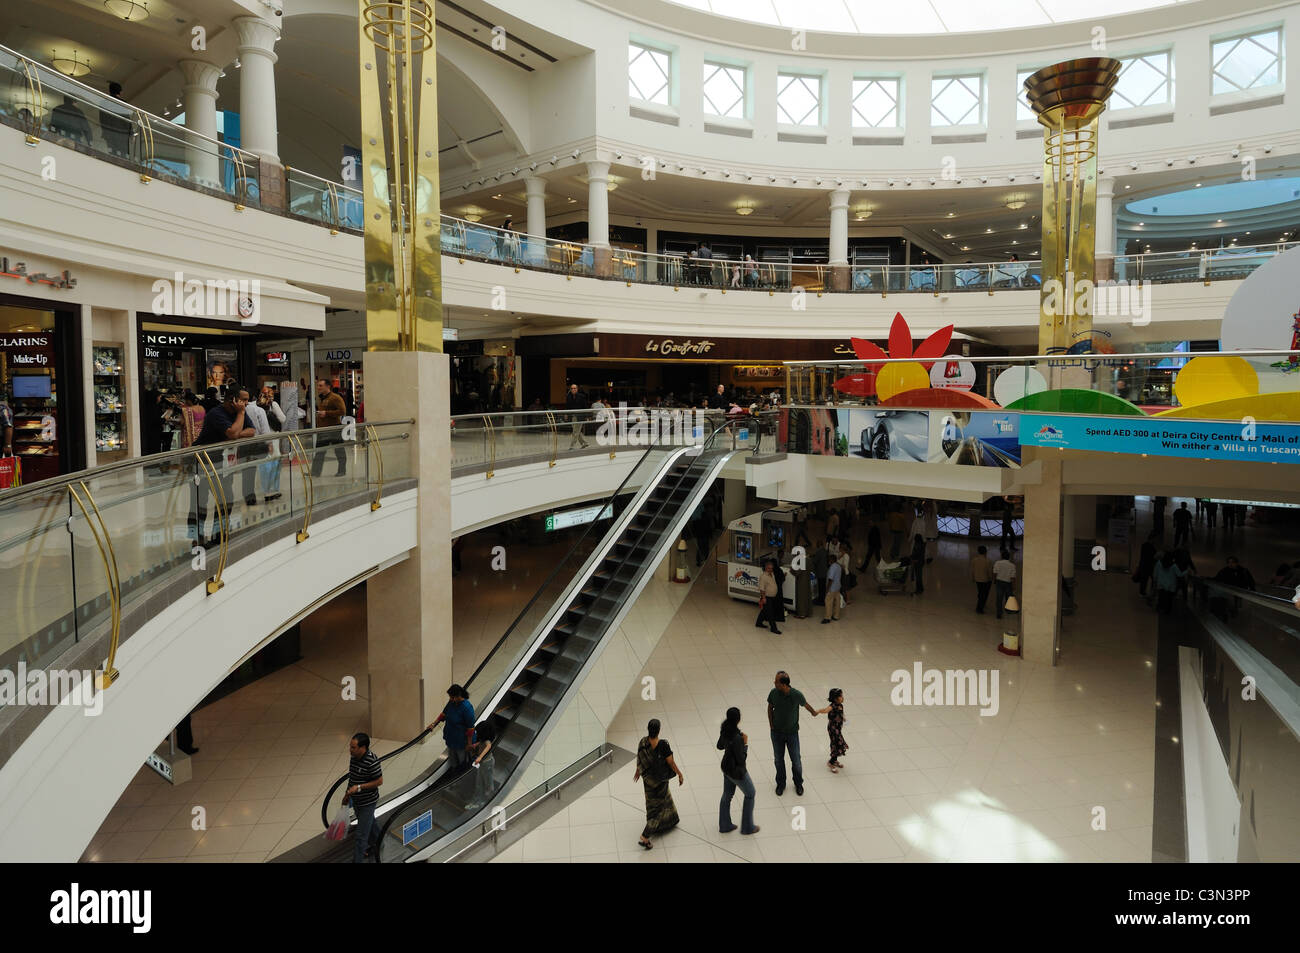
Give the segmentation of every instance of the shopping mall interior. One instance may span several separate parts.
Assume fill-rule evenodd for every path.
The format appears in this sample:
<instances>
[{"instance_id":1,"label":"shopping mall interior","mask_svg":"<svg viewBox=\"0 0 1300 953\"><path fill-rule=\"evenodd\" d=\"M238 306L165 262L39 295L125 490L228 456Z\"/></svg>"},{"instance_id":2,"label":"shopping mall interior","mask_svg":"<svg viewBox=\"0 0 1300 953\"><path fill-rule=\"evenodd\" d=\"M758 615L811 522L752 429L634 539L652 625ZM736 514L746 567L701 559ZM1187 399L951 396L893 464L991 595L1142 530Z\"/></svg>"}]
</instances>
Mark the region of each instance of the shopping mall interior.
<instances>
[{"instance_id":1,"label":"shopping mall interior","mask_svg":"<svg viewBox=\"0 0 1300 953\"><path fill-rule=\"evenodd\" d=\"M10 0L0 23L0 602L0 861L65 863L741 863L844 862L1253 863L1300 857L1300 147L1300 59L1286 55L1300 4L1257 0L1019 0L888 5L856 0Z\"/></svg>"}]
</instances>

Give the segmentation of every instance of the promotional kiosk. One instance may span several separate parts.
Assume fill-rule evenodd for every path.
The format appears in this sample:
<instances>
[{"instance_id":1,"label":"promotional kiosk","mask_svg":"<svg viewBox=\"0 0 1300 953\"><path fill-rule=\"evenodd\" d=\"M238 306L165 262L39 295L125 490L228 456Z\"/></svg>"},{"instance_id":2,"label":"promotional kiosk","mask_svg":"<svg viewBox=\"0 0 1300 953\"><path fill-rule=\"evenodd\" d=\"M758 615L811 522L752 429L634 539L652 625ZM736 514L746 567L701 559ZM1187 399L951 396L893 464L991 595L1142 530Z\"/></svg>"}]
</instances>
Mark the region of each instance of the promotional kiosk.
<instances>
[{"instance_id":1,"label":"promotional kiosk","mask_svg":"<svg viewBox=\"0 0 1300 953\"><path fill-rule=\"evenodd\" d=\"M734 520L728 526L729 548L719 552L726 552L727 592L733 598L757 603L759 596L758 584L764 562L769 559L776 560L786 574L782 594L787 607L793 608L795 604L796 581L789 562L789 550L792 546L796 516L801 508L794 504L783 504Z\"/></svg>"}]
</instances>

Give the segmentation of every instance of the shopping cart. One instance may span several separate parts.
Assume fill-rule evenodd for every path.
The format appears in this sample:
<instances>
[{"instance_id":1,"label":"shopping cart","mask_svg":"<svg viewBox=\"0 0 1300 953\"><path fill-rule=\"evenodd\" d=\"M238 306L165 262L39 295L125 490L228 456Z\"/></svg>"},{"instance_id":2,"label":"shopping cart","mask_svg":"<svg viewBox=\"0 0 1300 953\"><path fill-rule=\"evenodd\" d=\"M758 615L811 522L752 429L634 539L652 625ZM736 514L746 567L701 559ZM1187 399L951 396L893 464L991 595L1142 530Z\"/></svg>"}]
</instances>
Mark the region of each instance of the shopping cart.
<instances>
[{"instance_id":1,"label":"shopping cart","mask_svg":"<svg viewBox=\"0 0 1300 953\"><path fill-rule=\"evenodd\" d=\"M875 573L879 591L883 596L892 592L903 593L905 589L908 569L909 557L905 557L899 562L878 562L875 569Z\"/></svg>"}]
</instances>

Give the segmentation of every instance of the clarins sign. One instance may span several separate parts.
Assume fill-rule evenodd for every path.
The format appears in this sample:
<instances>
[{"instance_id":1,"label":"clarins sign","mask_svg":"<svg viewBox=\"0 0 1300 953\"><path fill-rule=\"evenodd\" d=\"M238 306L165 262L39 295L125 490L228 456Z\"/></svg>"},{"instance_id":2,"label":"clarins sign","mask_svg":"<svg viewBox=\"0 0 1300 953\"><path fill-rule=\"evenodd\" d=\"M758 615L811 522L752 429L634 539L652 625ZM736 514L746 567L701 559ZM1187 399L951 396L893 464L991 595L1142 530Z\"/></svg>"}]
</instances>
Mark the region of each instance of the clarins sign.
<instances>
[{"instance_id":1,"label":"clarins sign","mask_svg":"<svg viewBox=\"0 0 1300 953\"><path fill-rule=\"evenodd\" d=\"M53 362L53 338L51 334L39 332L0 335L0 351L6 352L10 365L18 366L47 367Z\"/></svg>"},{"instance_id":2,"label":"clarins sign","mask_svg":"<svg viewBox=\"0 0 1300 953\"><path fill-rule=\"evenodd\" d=\"M702 339L697 341L689 338L680 341L670 338L666 338L661 340L651 339L646 342L644 350L648 353L679 357L708 354L715 346L715 342L706 339Z\"/></svg>"}]
</instances>

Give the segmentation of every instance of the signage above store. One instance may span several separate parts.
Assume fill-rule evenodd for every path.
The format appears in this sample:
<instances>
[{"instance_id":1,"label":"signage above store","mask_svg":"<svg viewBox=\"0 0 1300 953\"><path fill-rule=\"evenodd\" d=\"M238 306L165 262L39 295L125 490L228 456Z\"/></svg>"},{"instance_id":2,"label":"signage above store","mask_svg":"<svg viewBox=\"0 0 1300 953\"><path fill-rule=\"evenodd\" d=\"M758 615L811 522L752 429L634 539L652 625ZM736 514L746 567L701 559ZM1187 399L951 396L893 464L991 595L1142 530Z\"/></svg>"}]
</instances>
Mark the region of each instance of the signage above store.
<instances>
[{"instance_id":1,"label":"signage above store","mask_svg":"<svg viewBox=\"0 0 1300 953\"><path fill-rule=\"evenodd\" d=\"M9 363L13 366L44 367L52 364L54 355L52 334L47 333L31 333L0 336L0 351L6 352Z\"/></svg>"},{"instance_id":2,"label":"signage above store","mask_svg":"<svg viewBox=\"0 0 1300 953\"><path fill-rule=\"evenodd\" d=\"M71 277L69 270L64 270L58 275L52 275L42 272L28 273L25 262L12 262L6 257L0 257L0 275L7 277L24 279L30 284L44 284L53 288L67 289L76 287L77 280Z\"/></svg>"},{"instance_id":3,"label":"signage above store","mask_svg":"<svg viewBox=\"0 0 1300 953\"><path fill-rule=\"evenodd\" d=\"M326 352L326 360L331 361L347 361L352 360L352 349L339 349L337 350L330 350Z\"/></svg>"},{"instance_id":4,"label":"signage above store","mask_svg":"<svg viewBox=\"0 0 1300 953\"><path fill-rule=\"evenodd\" d=\"M666 338L659 341L652 339L648 340L645 345L645 352L667 355L684 356L690 354L700 355L708 353L717 343L706 339L697 341L688 338L680 342L670 338Z\"/></svg>"},{"instance_id":5,"label":"signage above store","mask_svg":"<svg viewBox=\"0 0 1300 953\"><path fill-rule=\"evenodd\" d=\"M444 326L442 330L442 337L444 341L459 341L459 329Z\"/></svg>"},{"instance_id":6,"label":"signage above store","mask_svg":"<svg viewBox=\"0 0 1300 953\"><path fill-rule=\"evenodd\" d=\"M266 352L263 356L264 363L268 365L287 365L289 362L289 356L288 352Z\"/></svg>"},{"instance_id":7,"label":"signage above store","mask_svg":"<svg viewBox=\"0 0 1300 953\"><path fill-rule=\"evenodd\" d=\"M181 334L166 334L144 333L144 343L148 344L166 346L185 346L188 336Z\"/></svg>"}]
</instances>

